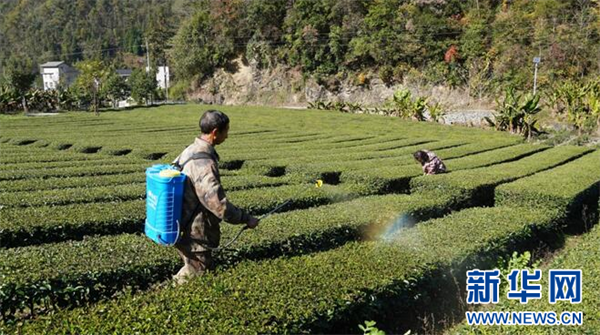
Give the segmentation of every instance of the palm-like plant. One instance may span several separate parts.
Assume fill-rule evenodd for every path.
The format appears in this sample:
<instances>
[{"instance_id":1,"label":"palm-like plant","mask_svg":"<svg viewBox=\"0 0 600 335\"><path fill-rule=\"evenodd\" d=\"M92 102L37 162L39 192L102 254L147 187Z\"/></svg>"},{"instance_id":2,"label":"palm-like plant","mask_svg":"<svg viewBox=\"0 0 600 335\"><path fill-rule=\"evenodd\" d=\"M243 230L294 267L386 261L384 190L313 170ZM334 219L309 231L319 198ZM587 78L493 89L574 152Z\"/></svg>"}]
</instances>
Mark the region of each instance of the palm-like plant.
<instances>
[{"instance_id":1,"label":"palm-like plant","mask_svg":"<svg viewBox=\"0 0 600 335\"><path fill-rule=\"evenodd\" d=\"M406 117L410 115L410 109L412 109L412 96L410 91L406 90L399 90L394 93L392 99L390 108L394 109L396 115L403 117Z\"/></svg>"},{"instance_id":2,"label":"palm-like plant","mask_svg":"<svg viewBox=\"0 0 600 335\"><path fill-rule=\"evenodd\" d=\"M425 113L428 109L426 97L418 97L413 99L411 92L408 90L397 90L394 94L391 100L387 104L391 115L418 121L425 121Z\"/></svg>"},{"instance_id":3,"label":"palm-like plant","mask_svg":"<svg viewBox=\"0 0 600 335\"><path fill-rule=\"evenodd\" d=\"M487 117L485 119L489 124L497 130L514 132L514 121L516 117L517 111L518 100L519 98L516 94L514 88L509 88L505 93L504 99L500 102L501 101L496 100L497 106L498 106L497 113L494 113L494 121Z\"/></svg>"},{"instance_id":4,"label":"palm-like plant","mask_svg":"<svg viewBox=\"0 0 600 335\"><path fill-rule=\"evenodd\" d=\"M578 131L581 136L584 130L589 130L600 125L600 104L599 100L600 92L600 82L595 82L581 83L572 81L568 81L554 88L552 96L554 100L553 106L558 114L565 116L567 121L571 123Z\"/></svg>"},{"instance_id":5,"label":"palm-like plant","mask_svg":"<svg viewBox=\"0 0 600 335\"><path fill-rule=\"evenodd\" d=\"M524 95L517 93L512 87L505 92L505 98L501 103L497 101L499 107L497 113L494 114L494 121L487 117L485 119L490 125L498 130L521 134L529 139L536 133L540 133L537 127L538 120L534 117L542 110L539 104L540 99L539 95Z\"/></svg>"},{"instance_id":6,"label":"palm-like plant","mask_svg":"<svg viewBox=\"0 0 600 335\"><path fill-rule=\"evenodd\" d=\"M57 91L58 109L60 110L64 110L71 111L77 109L77 99L76 95L74 91L70 89L60 89Z\"/></svg>"},{"instance_id":7,"label":"palm-like plant","mask_svg":"<svg viewBox=\"0 0 600 335\"><path fill-rule=\"evenodd\" d=\"M425 121L425 113L427 109L427 99L423 97L419 97L413 102L409 111L411 119L418 121Z\"/></svg>"},{"instance_id":8,"label":"palm-like plant","mask_svg":"<svg viewBox=\"0 0 600 335\"><path fill-rule=\"evenodd\" d=\"M427 109L429 114L430 120L434 122L438 122L442 121L447 112L444 111L444 107L442 104L438 103L433 103L435 104L429 104L427 105Z\"/></svg>"},{"instance_id":9,"label":"palm-like plant","mask_svg":"<svg viewBox=\"0 0 600 335\"><path fill-rule=\"evenodd\" d=\"M351 113L355 113L364 112L364 108L358 103L347 103L347 107L349 112Z\"/></svg>"},{"instance_id":10,"label":"palm-like plant","mask_svg":"<svg viewBox=\"0 0 600 335\"><path fill-rule=\"evenodd\" d=\"M19 109L20 100L17 92L10 88L6 86L0 86L0 112L5 113L13 112Z\"/></svg>"},{"instance_id":11,"label":"palm-like plant","mask_svg":"<svg viewBox=\"0 0 600 335\"><path fill-rule=\"evenodd\" d=\"M590 114L592 118L596 121L596 127L600 127L600 100L597 94L590 94L588 97L588 102Z\"/></svg>"}]
</instances>

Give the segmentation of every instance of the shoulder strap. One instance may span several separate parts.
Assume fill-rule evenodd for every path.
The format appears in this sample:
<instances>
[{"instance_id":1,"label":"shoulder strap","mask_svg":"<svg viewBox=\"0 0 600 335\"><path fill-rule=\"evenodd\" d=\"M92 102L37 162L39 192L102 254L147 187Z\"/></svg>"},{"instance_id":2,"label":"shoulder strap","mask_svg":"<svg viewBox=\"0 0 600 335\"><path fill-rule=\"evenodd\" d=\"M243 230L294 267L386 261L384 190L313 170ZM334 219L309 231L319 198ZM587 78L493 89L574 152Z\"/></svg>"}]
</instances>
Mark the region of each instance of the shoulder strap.
<instances>
[{"instance_id":1,"label":"shoulder strap","mask_svg":"<svg viewBox=\"0 0 600 335\"><path fill-rule=\"evenodd\" d=\"M184 166L192 160L203 159L209 159L215 161L216 161L216 158L212 155L208 153L204 152L198 152L196 153L195 153L189 158L181 164L178 161L173 164L174 165L181 171L183 170Z\"/></svg>"}]
</instances>

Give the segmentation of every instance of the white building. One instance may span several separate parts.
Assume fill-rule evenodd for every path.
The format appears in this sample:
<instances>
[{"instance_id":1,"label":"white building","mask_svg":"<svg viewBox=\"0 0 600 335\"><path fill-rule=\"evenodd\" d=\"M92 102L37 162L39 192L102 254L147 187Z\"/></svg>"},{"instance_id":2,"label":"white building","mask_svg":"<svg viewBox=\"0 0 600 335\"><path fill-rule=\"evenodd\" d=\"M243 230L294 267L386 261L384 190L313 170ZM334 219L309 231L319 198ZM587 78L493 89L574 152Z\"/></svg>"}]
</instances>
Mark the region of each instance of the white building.
<instances>
[{"instance_id":1,"label":"white building","mask_svg":"<svg viewBox=\"0 0 600 335\"><path fill-rule=\"evenodd\" d=\"M159 66L157 69L156 79L157 81L157 86L162 89L165 89L169 87L170 83L170 77L169 67L167 66Z\"/></svg>"},{"instance_id":2,"label":"white building","mask_svg":"<svg viewBox=\"0 0 600 335\"><path fill-rule=\"evenodd\" d=\"M64 62L60 61L56 61L54 62L48 62L44 64L40 65L40 73L42 74L44 90L52 90L58 88L59 85L62 85L66 87L70 86L75 80L78 74L76 70L68 65Z\"/></svg>"},{"instance_id":3,"label":"white building","mask_svg":"<svg viewBox=\"0 0 600 335\"><path fill-rule=\"evenodd\" d=\"M169 67L167 66L158 66L156 69L156 75L157 87L161 89L165 89L169 87L170 87L170 76ZM146 72L149 72L150 70L147 66L146 68Z\"/></svg>"}]
</instances>

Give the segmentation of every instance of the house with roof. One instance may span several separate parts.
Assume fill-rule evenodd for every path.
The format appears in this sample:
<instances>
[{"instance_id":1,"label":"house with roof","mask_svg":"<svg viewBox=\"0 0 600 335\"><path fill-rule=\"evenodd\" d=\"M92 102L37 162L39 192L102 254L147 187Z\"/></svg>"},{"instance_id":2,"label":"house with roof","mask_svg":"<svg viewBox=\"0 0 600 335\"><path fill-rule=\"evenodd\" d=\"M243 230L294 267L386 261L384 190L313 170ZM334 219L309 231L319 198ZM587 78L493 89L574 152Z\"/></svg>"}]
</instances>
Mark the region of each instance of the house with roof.
<instances>
[{"instance_id":1,"label":"house with roof","mask_svg":"<svg viewBox=\"0 0 600 335\"><path fill-rule=\"evenodd\" d=\"M116 69L116 72L119 77L124 78L127 82L128 80L132 74L132 70L130 69Z\"/></svg>"},{"instance_id":2,"label":"house with roof","mask_svg":"<svg viewBox=\"0 0 600 335\"><path fill-rule=\"evenodd\" d=\"M40 65L40 72L42 76L43 80L43 87L45 91L50 90L56 89L60 84L67 87L73 84L78 75L78 71L62 61L54 61L52 62L48 62Z\"/></svg>"}]
</instances>

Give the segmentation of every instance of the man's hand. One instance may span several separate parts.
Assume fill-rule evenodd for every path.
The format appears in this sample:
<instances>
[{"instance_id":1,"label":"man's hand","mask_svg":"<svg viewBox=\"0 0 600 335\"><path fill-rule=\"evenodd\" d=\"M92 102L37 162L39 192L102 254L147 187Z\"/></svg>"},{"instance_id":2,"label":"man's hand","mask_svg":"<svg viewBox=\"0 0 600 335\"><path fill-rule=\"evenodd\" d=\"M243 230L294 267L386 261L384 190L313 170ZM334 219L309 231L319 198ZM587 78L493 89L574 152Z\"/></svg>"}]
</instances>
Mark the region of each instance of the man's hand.
<instances>
[{"instance_id":1,"label":"man's hand","mask_svg":"<svg viewBox=\"0 0 600 335\"><path fill-rule=\"evenodd\" d=\"M258 218L253 217L252 216L247 224L248 228L253 229L258 226L258 225L260 221Z\"/></svg>"}]
</instances>

